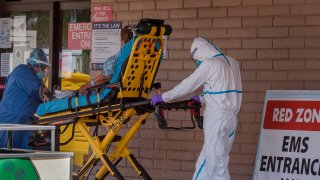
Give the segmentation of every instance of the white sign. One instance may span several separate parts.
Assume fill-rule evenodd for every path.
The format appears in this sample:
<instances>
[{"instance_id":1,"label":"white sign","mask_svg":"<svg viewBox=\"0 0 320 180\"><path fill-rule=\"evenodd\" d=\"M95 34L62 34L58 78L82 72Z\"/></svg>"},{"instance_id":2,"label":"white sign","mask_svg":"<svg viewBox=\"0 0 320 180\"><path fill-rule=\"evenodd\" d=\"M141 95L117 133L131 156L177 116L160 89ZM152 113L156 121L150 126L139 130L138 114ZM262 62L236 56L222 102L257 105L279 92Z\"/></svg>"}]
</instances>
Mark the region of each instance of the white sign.
<instances>
[{"instance_id":1,"label":"white sign","mask_svg":"<svg viewBox=\"0 0 320 180\"><path fill-rule=\"evenodd\" d=\"M254 173L254 180L313 180L320 179L320 121L320 91L267 91L265 101L257 154Z\"/></svg>"},{"instance_id":2,"label":"white sign","mask_svg":"<svg viewBox=\"0 0 320 180\"><path fill-rule=\"evenodd\" d=\"M110 57L114 55L120 51L121 45L121 36L120 38L122 22L103 22L101 23L95 23L93 24L92 37L92 63L103 63Z\"/></svg>"},{"instance_id":3,"label":"white sign","mask_svg":"<svg viewBox=\"0 0 320 180\"><path fill-rule=\"evenodd\" d=\"M25 62L25 46L14 46L13 49L13 57L11 69L13 69L20 64L24 64Z\"/></svg>"},{"instance_id":4,"label":"white sign","mask_svg":"<svg viewBox=\"0 0 320 180\"><path fill-rule=\"evenodd\" d=\"M9 18L0 18L0 48L11 48L12 43L11 40L11 19Z\"/></svg>"},{"instance_id":5,"label":"white sign","mask_svg":"<svg viewBox=\"0 0 320 180\"><path fill-rule=\"evenodd\" d=\"M27 32L26 30L26 34L27 48L30 49L35 49L37 46L37 31L28 30Z\"/></svg>"},{"instance_id":6,"label":"white sign","mask_svg":"<svg viewBox=\"0 0 320 180\"><path fill-rule=\"evenodd\" d=\"M7 77L8 75L11 71L10 66L10 62L12 58L12 53L1 53L1 77Z\"/></svg>"},{"instance_id":7,"label":"white sign","mask_svg":"<svg viewBox=\"0 0 320 180\"><path fill-rule=\"evenodd\" d=\"M64 78L71 78L72 74L73 67L72 66L72 52L64 52L62 53L61 62L61 76Z\"/></svg>"},{"instance_id":8,"label":"white sign","mask_svg":"<svg viewBox=\"0 0 320 180\"><path fill-rule=\"evenodd\" d=\"M14 16L13 19L13 41L15 45L20 46L25 46L26 40L26 16Z\"/></svg>"}]
</instances>

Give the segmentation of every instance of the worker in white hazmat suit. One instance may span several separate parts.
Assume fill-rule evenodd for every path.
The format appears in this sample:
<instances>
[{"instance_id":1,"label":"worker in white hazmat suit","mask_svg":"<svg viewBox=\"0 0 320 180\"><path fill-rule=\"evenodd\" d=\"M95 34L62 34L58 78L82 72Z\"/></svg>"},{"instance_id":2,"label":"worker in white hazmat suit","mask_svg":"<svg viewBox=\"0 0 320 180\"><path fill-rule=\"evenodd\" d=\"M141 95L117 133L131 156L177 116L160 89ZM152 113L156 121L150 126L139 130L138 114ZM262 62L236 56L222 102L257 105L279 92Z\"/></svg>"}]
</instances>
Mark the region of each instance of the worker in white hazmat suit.
<instances>
[{"instance_id":1,"label":"worker in white hazmat suit","mask_svg":"<svg viewBox=\"0 0 320 180\"><path fill-rule=\"evenodd\" d=\"M239 65L237 61L230 57L225 56L220 49L203 38L199 37L194 39L191 49L192 58L196 60L198 67L192 74L171 90L160 95L156 95L152 98L151 103L155 107L157 103L166 102L170 102L196 90L202 85L203 87L203 93L199 96L192 97L192 99L203 102L206 106L204 112L204 145L196 164L196 169L193 178L195 180L226 180L230 179L228 168L229 154L234 140L237 123L237 115L240 109L242 98L242 89Z\"/></svg>"}]
</instances>

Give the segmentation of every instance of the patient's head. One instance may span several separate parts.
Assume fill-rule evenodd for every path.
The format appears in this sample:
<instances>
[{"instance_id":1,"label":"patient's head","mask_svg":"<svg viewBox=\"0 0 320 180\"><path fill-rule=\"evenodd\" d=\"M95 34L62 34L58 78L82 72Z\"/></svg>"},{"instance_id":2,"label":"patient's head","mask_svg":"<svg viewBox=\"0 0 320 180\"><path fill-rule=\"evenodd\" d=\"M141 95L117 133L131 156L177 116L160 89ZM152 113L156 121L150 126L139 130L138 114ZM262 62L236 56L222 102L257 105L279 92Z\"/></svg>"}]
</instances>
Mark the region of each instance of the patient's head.
<instances>
[{"instance_id":1,"label":"patient's head","mask_svg":"<svg viewBox=\"0 0 320 180\"><path fill-rule=\"evenodd\" d=\"M124 45L125 44L133 38L133 33L131 29L130 30L130 26L126 25L128 26L124 26L121 31L121 41Z\"/></svg>"}]
</instances>

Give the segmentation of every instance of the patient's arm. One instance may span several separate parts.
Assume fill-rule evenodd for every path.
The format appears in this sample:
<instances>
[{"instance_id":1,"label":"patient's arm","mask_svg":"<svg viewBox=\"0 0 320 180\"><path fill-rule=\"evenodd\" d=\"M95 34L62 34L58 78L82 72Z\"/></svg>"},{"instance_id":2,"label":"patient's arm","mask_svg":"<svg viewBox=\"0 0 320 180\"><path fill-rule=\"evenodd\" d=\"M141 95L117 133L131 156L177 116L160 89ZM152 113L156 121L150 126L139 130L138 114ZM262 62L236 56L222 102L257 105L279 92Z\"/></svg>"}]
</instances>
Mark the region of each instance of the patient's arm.
<instances>
[{"instance_id":1,"label":"patient's arm","mask_svg":"<svg viewBox=\"0 0 320 180\"><path fill-rule=\"evenodd\" d=\"M97 77L93 79L95 87L96 86L102 84L110 80L111 78L111 74L110 76L106 76L102 73L100 73ZM87 89L92 87L91 82L89 82L83 85L79 88L79 92L84 95L85 93L86 95L86 91Z\"/></svg>"}]
</instances>

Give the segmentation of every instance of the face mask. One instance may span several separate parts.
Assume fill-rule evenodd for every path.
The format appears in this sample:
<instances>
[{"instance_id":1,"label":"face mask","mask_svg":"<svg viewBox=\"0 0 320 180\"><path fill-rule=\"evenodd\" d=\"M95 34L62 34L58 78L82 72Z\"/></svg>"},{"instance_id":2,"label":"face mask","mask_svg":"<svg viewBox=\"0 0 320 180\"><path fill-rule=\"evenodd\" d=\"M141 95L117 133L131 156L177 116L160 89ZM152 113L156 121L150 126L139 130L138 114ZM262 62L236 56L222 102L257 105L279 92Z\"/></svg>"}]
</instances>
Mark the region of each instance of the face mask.
<instances>
[{"instance_id":1,"label":"face mask","mask_svg":"<svg viewBox=\"0 0 320 180\"><path fill-rule=\"evenodd\" d=\"M39 79L42 79L45 75L46 74L42 71L40 71L36 74Z\"/></svg>"},{"instance_id":2,"label":"face mask","mask_svg":"<svg viewBox=\"0 0 320 180\"><path fill-rule=\"evenodd\" d=\"M196 66L199 67L202 63L202 61L198 60L197 59Z\"/></svg>"}]
</instances>

